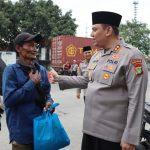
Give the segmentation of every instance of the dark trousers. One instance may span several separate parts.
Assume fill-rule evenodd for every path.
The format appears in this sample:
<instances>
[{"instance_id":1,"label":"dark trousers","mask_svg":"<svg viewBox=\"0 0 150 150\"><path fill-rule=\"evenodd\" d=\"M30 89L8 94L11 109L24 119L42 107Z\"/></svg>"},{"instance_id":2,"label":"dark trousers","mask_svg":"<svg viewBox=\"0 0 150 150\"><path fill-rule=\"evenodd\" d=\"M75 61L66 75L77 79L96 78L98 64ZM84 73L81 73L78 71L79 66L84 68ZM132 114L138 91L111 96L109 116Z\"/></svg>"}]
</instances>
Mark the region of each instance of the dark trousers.
<instances>
[{"instance_id":1,"label":"dark trousers","mask_svg":"<svg viewBox=\"0 0 150 150\"><path fill-rule=\"evenodd\" d=\"M117 143L108 141L98 138L85 134L83 134L82 145L82 146L81 150L121 150L121 148L120 143Z\"/></svg>"},{"instance_id":2,"label":"dark trousers","mask_svg":"<svg viewBox=\"0 0 150 150\"><path fill-rule=\"evenodd\" d=\"M12 144L12 150L34 150L33 145L34 144L22 144L14 143L16 144Z\"/></svg>"},{"instance_id":3,"label":"dark trousers","mask_svg":"<svg viewBox=\"0 0 150 150\"><path fill-rule=\"evenodd\" d=\"M84 104L85 102L85 96L83 98L84 100Z\"/></svg>"},{"instance_id":4,"label":"dark trousers","mask_svg":"<svg viewBox=\"0 0 150 150\"><path fill-rule=\"evenodd\" d=\"M1 115L0 117L0 131L1 129Z\"/></svg>"},{"instance_id":5,"label":"dark trousers","mask_svg":"<svg viewBox=\"0 0 150 150\"><path fill-rule=\"evenodd\" d=\"M63 75L70 75L70 72L68 70L64 70L63 73Z\"/></svg>"},{"instance_id":6,"label":"dark trousers","mask_svg":"<svg viewBox=\"0 0 150 150\"><path fill-rule=\"evenodd\" d=\"M71 76L77 76L77 71L72 71L71 74Z\"/></svg>"}]
</instances>

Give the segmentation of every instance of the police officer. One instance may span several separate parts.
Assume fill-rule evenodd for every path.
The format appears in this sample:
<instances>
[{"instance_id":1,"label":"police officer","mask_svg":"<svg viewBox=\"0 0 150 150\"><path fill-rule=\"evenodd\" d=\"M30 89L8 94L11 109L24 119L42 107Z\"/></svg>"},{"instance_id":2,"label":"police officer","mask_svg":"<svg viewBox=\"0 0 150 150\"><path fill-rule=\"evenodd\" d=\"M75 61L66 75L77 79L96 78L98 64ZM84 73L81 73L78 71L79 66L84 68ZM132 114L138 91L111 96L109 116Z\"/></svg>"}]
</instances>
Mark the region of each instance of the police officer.
<instances>
[{"instance_id":1,"label":"police officer","mask_svg":"<svg viewBox=\"0 0 150 150\"><path fill-rule=\"evenodd\" d=\"M70 69L71 71L71 75L73 76L77 76L77 71L78 65L76 60L73 60L73 62Z\"/></svg>"},{"instance_id":2,"label":"police officer","mask_svg":"<svg viewBox=\"0 0 150 150\"><path fill-rule=\"evenodd\" d=\"M141 125L143 114L143 109L145 98L146 88L147 90L148 74L147 67L145 62L144 57L138 49L130 45L120 41L119 32L118 28L121 20L122 16L116 13L112 12L102 11L97 12L92 12L92 23L93 23L91 36L93 37L93 44L100 49L98 52L93 55L91 59L88 67L89 71L89 78L81 76L75 77L70 77L66 76L62 77L55 74L54 75L56 79L59 83L60 89L77 88L87 88L85 104L85 110L83 124L83 131L82 150L135 150L135 146L138 145L140 137Z\"/></svg>"},{"instance_id":3,"label":"police officer","mask_svg":"<svg viewBox=\"0 0 150 150\"><path fill-rule=\"evenodd\" d=\"M87 68L92 55L92 50L91 46L87 46L83 47L83 52L84 60L80 63L78 68L77 75L87 77L88 75L88 68ZM77 91L77 95L75 96L79 99L80 99L81 89L82 88L78 88ZM84 89L84 99L85 101L85 97L86 89Z\"/></svg>"}]
</instances>

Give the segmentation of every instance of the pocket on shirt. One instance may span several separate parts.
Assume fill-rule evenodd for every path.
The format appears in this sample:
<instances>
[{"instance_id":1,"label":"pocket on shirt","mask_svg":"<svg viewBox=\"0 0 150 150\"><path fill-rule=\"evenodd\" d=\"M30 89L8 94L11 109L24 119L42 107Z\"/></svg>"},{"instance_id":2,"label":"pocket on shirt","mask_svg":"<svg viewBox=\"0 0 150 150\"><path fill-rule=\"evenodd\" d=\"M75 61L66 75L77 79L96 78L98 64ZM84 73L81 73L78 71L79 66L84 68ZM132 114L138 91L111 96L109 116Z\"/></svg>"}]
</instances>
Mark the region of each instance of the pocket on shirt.
<instances>
[{"instance_id":1,"label":"pocket on shirt","mask_svg":"<svg viewBox=\"0 0 150 150\"><path fill-rule=\"evenodd\" d=\"M117 69L118 65L118 62L117 64L113 63L106 63L102 69L101 75L99 79L99 82L103 84L105 84L111 86L113 81L114 75Z\"/></svg>"},{"instance_id":2,"label":"pocket on shirt","mask_svg":"<svg viewBox=\"0 0 150 150\"><path fill-rule=\"evenodd\" d=\"M101 75L98 81L99 82L103 84L111 86L113 81L113 76L114 74L107 71L105 71L103 70Z\"/></svg>"}]
</instances>

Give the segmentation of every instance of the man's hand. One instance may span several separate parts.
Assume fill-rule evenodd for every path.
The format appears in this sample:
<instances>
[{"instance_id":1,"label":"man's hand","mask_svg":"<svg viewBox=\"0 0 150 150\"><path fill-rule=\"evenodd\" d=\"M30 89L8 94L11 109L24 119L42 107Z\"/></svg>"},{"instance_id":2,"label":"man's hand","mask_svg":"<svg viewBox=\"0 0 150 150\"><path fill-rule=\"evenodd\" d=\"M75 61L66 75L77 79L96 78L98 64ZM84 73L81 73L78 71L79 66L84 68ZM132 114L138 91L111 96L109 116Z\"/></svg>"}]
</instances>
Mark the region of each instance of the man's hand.
<instances>
[{"instance_id":1,"label":"man's hand","mask_svg":"<svg viewBox=\"0 0 150 150\"><path fill-rule=\"evenodd\" d=\"M32 71L29 73L29 78L36 84L40 83L41 76L39 72L37 70L34 74Z\"/></svg>"},{"instance_id":2,"label":"man's hand","mask_svg":"<svg viewBox=\"0 0 150 150\"><path fill-rule=\"evenodd\" d=\"M46 111L51 105L51 103L50 102L46 102L45 107Z\"/></svg>"},{"instance_id":3,"label":"man's hand","mask_svg":"<svg viewBox=\"0 0 150 150\"><path fill-rule=\"evenodd\" d=\"M51 105L50 101L49 103L48 101L45 105L44 109L47 110ZM50 111L51 115L55 110L55 108L54 108Z\"/></svg>"},{"instance_id":4,"label":"man's hand","mask_svg":"<svg viewBox=\"0 0 150 150\"><path fill-rule=\"evenodd\" d=\"M76 96L78 100L79 98L80 100L80 93L78 91Z\"/></svg>"},{"instance_id":5,"label":"man's hand","mask_svg":"<svg viewBox=\"0 0 150 150\"><path fill-rule=\"evenodd\" d=\"M122 150L135 150L136 146L131 144L126 143L122 141L121 144Z\"/></svg>"}]
</instances>

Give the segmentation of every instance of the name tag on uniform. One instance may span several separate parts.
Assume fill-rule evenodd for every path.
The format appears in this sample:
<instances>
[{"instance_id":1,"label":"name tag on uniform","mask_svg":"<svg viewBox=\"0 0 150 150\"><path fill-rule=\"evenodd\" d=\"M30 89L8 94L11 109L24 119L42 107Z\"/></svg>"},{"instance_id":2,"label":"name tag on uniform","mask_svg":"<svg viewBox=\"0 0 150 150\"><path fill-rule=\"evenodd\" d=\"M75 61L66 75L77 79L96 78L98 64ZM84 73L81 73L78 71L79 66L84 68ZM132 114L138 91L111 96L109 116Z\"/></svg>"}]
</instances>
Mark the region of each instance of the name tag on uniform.
<instances>
[{"instance_id":1,"label":"name tag on uniform","mask_svg":"<svg viewBox=\"0 0 150 150\"><path fill-rule=\"evenodd\" d=\"M108 59L107 62L111 64L118 64L118 61L116 60Z\"/></svg>"},{"instance_id":2,"label":"name tag on uniform","mask_svg":"<svg viewBox=\"0 0 150 150\"><path fill-rule=\"evenodd\" d=\"M110 72L110 73L114 73L116 71L117 67L117 65L115 64L107 64L103 67L103 71Z\"/></svg>"}]
</instances>

